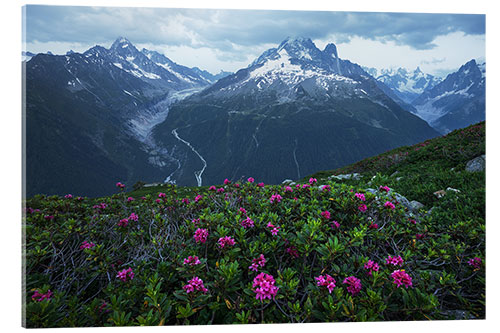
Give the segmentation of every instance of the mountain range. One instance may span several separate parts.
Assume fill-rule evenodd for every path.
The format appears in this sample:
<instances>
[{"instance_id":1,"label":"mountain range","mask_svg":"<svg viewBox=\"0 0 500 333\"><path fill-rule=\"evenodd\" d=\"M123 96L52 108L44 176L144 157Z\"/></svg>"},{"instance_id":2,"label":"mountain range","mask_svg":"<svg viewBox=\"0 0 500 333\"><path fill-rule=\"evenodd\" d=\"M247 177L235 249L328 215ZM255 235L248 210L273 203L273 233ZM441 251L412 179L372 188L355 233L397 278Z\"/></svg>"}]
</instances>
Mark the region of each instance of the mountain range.
<instances>
[{"instance_id":1,"label":"mountain range","mask_svg":"<svg viewBox=\"0 0 500 333\"><path fill-rule=\"evenodd\" d=\"M108 49L98 45L83 53L69 52L64 55L39 54L24 62L25 89L26 195L76 193L91 196L109 194L109 190L118 180L130 185L140 180L145 182L168 181L183 185L206 185L252 176L267 183L277 183L286 178L296 179L319 170L339 167L402 145L410 145L440 134L427 123L425 108L435 96L431 92L438 88L442 95L450 86L428 76L414 72L411 83L402 84L388 72L376 78L359 65L340 58L335 44L328 44L322 51L308 38L288 38L277 46L264 52L250 64L234 73L222 72L215 75L196 67L191 68L177 64L158 52L144 49L139 51L127 38L119 37ZM412 102L403 92L409 85L424 92ZM451 109L439 112L442 124ZM460 96L460 86L451 85Z\"/></svg>"},{"instance_id":2,"label":"mountain range","mask_svg":"<svg viewBox=\"0 0 500 333\"><path fill-rule=\"evenodd\" d=\"M253 176L267 183L277 183L286 178L296 179L315 170L344 165L397 146L415 143L439 135L426 122L403 109L379 88L376 81L358 65L339 58L335 44L328 44L324 50L319 50L309 38L288 38L277 47L267 50L250 65L173 105L166 120L153 129L153 137L176 156L181 166L169 176L181 184L198 185L222 182L223 178L236 179L243 176Z\"/></svg>"}]
</instances>

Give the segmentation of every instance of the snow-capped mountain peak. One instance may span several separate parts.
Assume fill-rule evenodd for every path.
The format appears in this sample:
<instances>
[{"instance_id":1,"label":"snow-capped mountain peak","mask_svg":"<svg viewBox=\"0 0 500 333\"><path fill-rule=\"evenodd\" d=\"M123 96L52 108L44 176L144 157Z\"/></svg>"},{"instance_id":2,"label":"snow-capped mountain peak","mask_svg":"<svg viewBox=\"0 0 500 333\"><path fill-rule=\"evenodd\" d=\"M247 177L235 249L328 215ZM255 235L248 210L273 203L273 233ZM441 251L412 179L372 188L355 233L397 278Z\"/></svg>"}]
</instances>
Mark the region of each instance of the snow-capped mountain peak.
<instances>
[{"instance_id":1,"label":"snow-capped mountain peak","mask_svg":"<svg viewBox=\"0 0 500 333\"><path fill-rule=\"evenodd\" d=\"M130 46L134 47L135 48L131 42L127 39L123 37L118 37L114 42L111 47L111 49L116 50L114 49L126 48Z\"/></svg>"},{"instance_id":2,"label":"snow-capped mountain peak","mask_svg":"<svg viewBox=\"0 0 500 333\"><path fill-rule=\"evenodd\" d=\"M450 74L441 82L431 89L424 92L413 102L419 116L441 132L446 133L454 129L464 127L476 122L484 120L485 116L485 63L478 65L474 58L463 65L455 72Z\"/></svg>"},{"instance_id":3,"label":"snow-capped mountain peak","mask_svg":"<svg viewBox=\"0 0 500 333\"><path fill-rule=\"evenodd\" d=\"M418 66L416 69L412 71L405 68L391 69L382 69L381 74L377 78L378 81L382 82L394 91L397 96L406 103L410 103L425 91L431 89L439 83L441 79L432 75L424 73Z\"/></svg>"}]
</instances>

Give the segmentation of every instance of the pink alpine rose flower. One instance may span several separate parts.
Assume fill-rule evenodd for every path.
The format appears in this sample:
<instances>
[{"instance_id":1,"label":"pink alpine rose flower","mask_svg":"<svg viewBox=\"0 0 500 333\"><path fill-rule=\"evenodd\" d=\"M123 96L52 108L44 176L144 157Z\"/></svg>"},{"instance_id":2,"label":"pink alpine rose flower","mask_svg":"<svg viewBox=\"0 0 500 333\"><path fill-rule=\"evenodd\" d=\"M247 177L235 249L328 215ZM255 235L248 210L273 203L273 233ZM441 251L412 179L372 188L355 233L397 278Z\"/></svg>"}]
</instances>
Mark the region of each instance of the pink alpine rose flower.
<instances>
[{"instance_id":1,"label":"pink alpine rose flower","mask_svg":"<svg viewBox=\"0 0 500 333\"><path fill-rule=\"evenodd\" d=\"M391 275L392 279L393 277L393 282L398 288L404 285L406 289L409 287L413 287L412 280L412 278L403 270L395 270Z\"/></svg>"},{"instance_id":2,"label":"pink alpine rose flower","mask_svg":"<svg viewBox=\"0 0 500 333\"><path fill-rule=\"evenodd\" d=\"M388 201L386 203L385 201L384 207L388 208L392 210L396 209L395 208L395 206L392 202Z\"/></svg>"},{"instance_id":3,"label":"pink alpine rose flower","mask_svg":"<svg viewBox=\"0 0 500 333\"><path fill-rule=\"evenodd\" d=\"M207 241L208 235L208 230L206 229L199 228L195 231L194 238L197 243L204 243Z\"/></svg>"},{"instance_id":4,"label":"pink alpine rose flower","mask_svg":"<svg viewBox=\"0 0 500 333\"><path fill-rule=\"evenodd\" d=\"M186 265L194 266L195 265L201 264L201 262L197 256L188 256L188 258L185 258L183 262Z\"/></svg>"},{"instance_id":5,"label":"pink alpine rose flower","mask_svg":"<svg viewBox=\"0 0 500 333\"><path fill-rule=\"evenodd\" d=\"M379 267L378 263L375 262L371 260L367 260L369 261L364 264L364 267L367 271L367 275L372 276L372 272L377 271L379 271Z\"/></svg>"},{"instance_id":6,"label":"pink alpine rose flower","mask_svg":"<svg viewBox=\"0 0 500 333\"><path fill-rule=\"evenodd\" d=\"M334 278L327 274L325 276L321 275L317 277L315 277L315 279L317 282L317 286L323 287L321 286L323 286L327 288L330 294L332 292L336 285L336 282Z\"/></svg>"},{"instance_id":7,"label":"pink alpine rose flower","mask_svg":"<svg viewBox=\"0 0 500 333\"><path fill-rule=\"evenodd\" d=\"M121 219L118 223L117 225L121 227L125 227L127 226L129 222L128 219L124 218L125 219Z\"/></svg>"},{"instance_id":8,"label":"pink alpine rose flower","mask_svg":"<svg viewBox=\"0 0 500 333\"><path fill-rule=\"evenodd\" d=\"M266 263L266 259L263 254L259 254L261 255L257 258L256 259L252 259L252 263L250 267L249 265L249 269L254 271L257 272L259 267L264 267Z\"/></svg>"},{"instance_id":9,"label":"pink alpine rose flower","mask_svg":"<svg viewBox=\"0 0 500 333\"><path fill-rule=\"evenodd\" d=\"M362 201L365 201L366 199L364 194L362 193L355 193L355 197Z\"/></svg>"},{"instance_id":10,"label":"pink alpine rose flower","mask_svg":"<svg viewBox=\"0 0 500 333\"><path fill-rule=\"evenodd\" d=\"M331 215L329 211L323 211L321 214L321 215L324 219L329 220L331 217Z\"/></svg>"},{"instance_id":11,"label":"pink alpine rose flower","mask_svg":"<svg viewBox=\"0 0 500 333\"><path fill-rule=\"evenodd\" d=\"M362 205L359 205L358 210L362 212L366 212L367 208L368 207L364 204L360 204Z\"/></svg>"},{"instance_id":12,"label":"pink alpine rose flower","mask_svg":"<svg viewBox=\"0 0 500 333\"><path fill-rule=\"evenodd\" d=\"M267 227L271 229L271 233L274 237L275 236L277 235L280 228L279 226L275 226L271 223L269 222L267 226Z\"/></svg>"},{"instance_id":13,"label":"pink alpine rose flower","mask_svg":"<svg viewBox=\"0 0 500 333\"><path fill-rule=\"evenodd\" d=\"M252 220L248 217L241 222L241 227L242 225L245 229L254 227L254 221Z\"/></svg>"},{"instance_id":14,"label":"pink alpine rose flower","mask_svg":"<svg viewBox=\"0 0 500 333\"><path fill-rule=\"evenodd\" d=\"M227 246L233 246L235 245L235 241L233 238L229 236L227 236L219 238L218 243L221 249Z\"/></svg>"},{"instance_id":15,"label":"pink alpine rose flower","mask_svg":"<svg viewBox=\"0 0 500 333\"><path fill-rule=\"evenodd\" d=\"M95 246L95 244L91 242L90 243L86 241L85 241L81 244L80 248L81 250L85 249L89 249Z\"/></svg>"},{"instance_id":16,"label":"pink alpine rose flower","mask_svg":"<svg viewBox=\"0 0 500 333\"><path fill-rule=\"evenodd\" d=\"M275 297L279 289L275 284L275 280L274 280L273 276L265 273L260 273L254 278L252 287L253 287L256 294L256 299L260 299L262 302L266 299L270 299Z\"/></svg>"},{"instance_id":17,"label":"pink alpine rose flower","mask_svg":"<svg viewBox=\"0 0 500 333\"><path fill-rule=\"evenodd\" d=\"M207 287L206 289L202 280L196 276L189 280L187 285L183 286L183 288L188 294L192 292L199 291L205 294L209 291L208 290Z\"/></svg>"},{"instance_id":18,"label":"pink alpine rose flower","mask_svg":"<svg viewBox=\"0 0 500 333\"><path fill-rule=\"evenodd\" d=\"M332 221L331 227L332 229L336 229L340 228L340 224L336 221L334 221L336 220Z\"/></svg>"},{"instance_id":19,"label":"pink alpine rose flower","mask_svg":"<svg viewBox=\"0 0 500 333\"><path fill-rule=\"evenodd\" d=\"M282 199L281 195L277 194L273 194L270 199L270 203L274 203L275 201L279 203L279 201L280 203Z\"/></svg>"},{"instance_id":20,"label":"pink alpine rose flower","mask_svg":"<svg viewBox=\"0 0 500 333\"><path fill-rule=\"evenodd\" d=\"M387 193L391 190L388 186L380 186L379 190L384 191Z\"/></svg>"},{"instance_id":21,"label":"pink alpine rose flower","mask_svg":"<svg viewBox=\"0 0 500 333\"><path fill-rule=\"evenodd\" d=\"M121 281L126 282L127 280L131 280L134 278L134 274L132 270L133 269L129 267L128 269L124 269L121 271L119 271L116 277L120 279Z\"/></svg>"},{"instance_id":22,"label":"pink alpine rose flower","mask_svg":"<svg viewBox=\"0 0 500 333\"><path fill-rule=\"evenodd\" d=\"M386 259L386 265L401 266L402 266L404 262L401 256L398 255L396 258L396 256L392 257L393 256L389 255L388 256Z\"/></svg>"},{"instance_id":23,"label":"pink alpine rose flower","mask_svg":"<svg viewBox=\"0 0 500 333\"><path fill-rule=\"evenodd\" d=\"M482 262L481 258L477 257L474 257L468 261L468 264L473 267L474 267L474 270L479 270L481 267Z\"/></svg>"},{"instance_id":24,"label":"pink alpine rose flower","mask_svg":"<svg viewBox=\"0 0 500 333\"><path fill-rule=\"evenodd\" d=\"M43 294L38 291L40 290L35 290L34 294L32 296L32 300L35 301L40 302L44 300L50 300L53 294L50 289L45 293Z\"/></svg>"},{"instance_id":25,"label":"pink alpine rose flower","mask_svg":"<svg viewBox=\"0 0 500 333\"><path fill-rule=\"evenodd\" d=\"M354 296L358 294L361 290L362 289L361 280L353 276L351 276L344 279L343 284L346 284L347 286L347 291L353 295Z\"/></svg>"}]
</instances>

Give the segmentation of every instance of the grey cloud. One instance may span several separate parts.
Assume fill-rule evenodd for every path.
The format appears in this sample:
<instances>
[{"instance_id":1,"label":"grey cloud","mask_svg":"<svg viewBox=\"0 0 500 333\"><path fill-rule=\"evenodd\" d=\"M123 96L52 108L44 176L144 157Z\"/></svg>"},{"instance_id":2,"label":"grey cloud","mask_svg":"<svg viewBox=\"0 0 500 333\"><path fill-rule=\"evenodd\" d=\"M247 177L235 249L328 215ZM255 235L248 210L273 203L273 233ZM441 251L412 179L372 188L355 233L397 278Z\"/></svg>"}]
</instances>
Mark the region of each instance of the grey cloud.
<instances>
[{"instance_id":1,"label":"grey cloud","mask_svg":"<svg viewBox=\"0 0 500 333\"><path fill-rule=\"evenodd\" d=\"M345 42L356 36L379 41L393 41L400 45L407 45L415 49L430 49L434 47L433 40L438 36L457 31L462 31L467 34L485 34L485 15L445 14L387 13L304 11L232 10L198 9L136 8L41 6L27 6L27 41L59 41L102 44L110 44L117 36L125 36L134 43L147 43L168 44L174 46L206 47L219 49L222 53L232 53L237 52L235 45L243 47L266 44L278 44L288 36L303 36L315 39L324 39L333 34L340 39L332 42Z\"/></svg>"}]
</instances>

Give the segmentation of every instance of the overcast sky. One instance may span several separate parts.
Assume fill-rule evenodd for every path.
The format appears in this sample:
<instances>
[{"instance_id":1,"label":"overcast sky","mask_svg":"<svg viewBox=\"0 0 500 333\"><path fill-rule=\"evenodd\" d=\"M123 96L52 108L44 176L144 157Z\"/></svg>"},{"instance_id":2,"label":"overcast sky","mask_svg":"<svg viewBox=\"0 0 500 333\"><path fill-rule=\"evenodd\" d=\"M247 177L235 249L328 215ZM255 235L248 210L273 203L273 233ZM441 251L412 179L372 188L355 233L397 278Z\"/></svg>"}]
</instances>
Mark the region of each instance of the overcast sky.
<instances>
[{"instance_id":1,"label":"overcast sky","mask_svg":"<svg viewBox=\"0 0 500 333\"><path fill-rule=\"evenodd\" d=\"M266 50L277 45L288 36L310 37L320 49L330 42L336 43L340 57L367 67L381 68L402 67L414 70L418 65L425 72L441 76L455 70L470 59L485 60L485 15L451 14L377 13L318 11L236 10L148 8L52 6L36 6L26 7L26 50L34 53L51 51L56 54L62 54L71 49L77 52L82 52L95 45L101 45L108 48L117 37L124 36L139 48L143 47L161 52L177 63L191 67L196 66L214 73L221 70L232 71L245 67Z\"/></svg>"}]
</instances>

